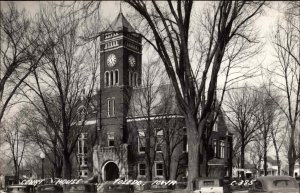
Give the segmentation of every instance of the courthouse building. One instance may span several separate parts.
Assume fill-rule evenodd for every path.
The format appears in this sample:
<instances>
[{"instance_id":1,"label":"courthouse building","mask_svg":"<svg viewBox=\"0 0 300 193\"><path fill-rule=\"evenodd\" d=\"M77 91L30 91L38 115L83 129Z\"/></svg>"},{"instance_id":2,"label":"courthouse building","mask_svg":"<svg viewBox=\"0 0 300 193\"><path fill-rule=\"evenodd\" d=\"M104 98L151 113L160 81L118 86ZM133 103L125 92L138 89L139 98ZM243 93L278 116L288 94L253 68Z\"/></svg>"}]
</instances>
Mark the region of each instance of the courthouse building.
<instances>
[{"instance_id":1,"label":"courthouse building","mask_svg":"<svg viewBox=\"0 0 300 193\"><path fill-rule=\"evenodd\" d=\"M91 108L93 113L86 121L86 128L79 139L77 156L78 158L78 173L80 177L85 178L98 177L98 181L111 181L117 178L134 179L145 179L146 173L146 142L147 134L152 133L149 144L155 144L155 147L150 146L155 153L155 159L153 160L152 179L164 179L167 171L170 178L182 181L186 179L187 175L188 155L187 140L184 119L177 108L175 97L171 85L165 85L154 88L158 90L158 94L156 99L157 105L147 114L138 108L134 99L138 98L146 88L141 86L142 68L142 39L141 35L137 33L121 12L117 17L100 37L101 42L100 45L100 89L93 99L99 102L96 106ZM228 132L222 112L220 112L213 130L210 142L212 155L208 163L210 175L219 176L231 175L231 167L232 137ZM176 130L175 136L179 139L175 144L174 139L167 141L165 137L171 135L165 132ZM166 148L174 147L171 155L166 153ZM167 155L171 156L170 162L166 162ZM165 106L171 103L169 109Z\"/></svg>"}]
</instances>

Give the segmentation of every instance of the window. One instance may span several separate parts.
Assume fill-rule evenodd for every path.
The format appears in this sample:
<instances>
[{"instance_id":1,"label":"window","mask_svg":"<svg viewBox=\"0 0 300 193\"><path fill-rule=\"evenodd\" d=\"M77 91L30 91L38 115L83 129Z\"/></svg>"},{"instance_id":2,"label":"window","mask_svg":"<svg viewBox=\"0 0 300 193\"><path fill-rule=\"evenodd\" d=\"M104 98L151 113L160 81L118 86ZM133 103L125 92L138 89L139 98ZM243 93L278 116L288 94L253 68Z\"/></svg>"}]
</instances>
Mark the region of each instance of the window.
<instances>
[{"instance_id":1,"label":"window","mask_svg":"<svg viewBox=\"0 0 300 193\"><path fill-rule=\"evenodd\" d=\"M110 84L111 86L114 85L113 82L113 78L114 74L112 70L110 73Z\"/></svg>"},{"instance_id":2,"label":"window","mask_svg":"<svg viewBox=\"0 0 300 193\"><path fill-rule=\"evenodd\" d=\"M87 165L87 157L84 157L84 165Z\"/></svg>"},{"instance_id":3,"label":"window","mask_svg":"<svg viewBox=\"0 0 300 193\"><path fill-rule=\"evenodd\" d=\"M217 140L213 140L213 145L214 153L214 157L217 157Z\"/></svg>"},{"instance_id":4,"label":"window","mask_svg":"<svg viewBox=\"0 0 300 193\"><path fill-rule=\"evenodd\" d=\"M78 153L81 154L82 152L82 145L83 141L81 140L79 140L78 143Z\"/></svg>"},{"instance_id":5,"label":"window","mask_svg":"<svg viewBox=\"0 0 300 193\"><path fill-rule=\"evenodd\" d=\"M162 152L161 141L158 141L157 145L156 143L156 151L158 152Z\"/></svg>"},{"instance_id":6,"label":"window","mask_svg":"<svg viewBox=\"0 0 300 193\"><path fill-rule=\"evenodd\" d=\"M113 34L109 33L105 35L105 39L112 37L112 35Z\"/></svg>"},{"instance_id":7,"label":"window","mask_svg":"<svg viewBox=\"0 0 300 193\"><path fill-rule=\"evenodd\" d=\"M224 141L220 141L220 158L225 158L225 145Z\"/></svg>"},{"instance_id":8,"label":"window","mask_svg":"<svg viewBox=\"0 0 300 193\"><path fill-rule=\"evenodd\" d=\"M110 117L115 116L115 99L113 98L108 98L107 101L107 109L108 113L107 116Z\"/></svg>"},{"instance_id":9,"label":"window","mask_svg":"<svg viewBox=\"0 0 300 193\"><path fill-rule=\"evenodd\" d=\"M141 176L145 176L146 174L146 165L143 163L139 163L138 166L139 175Z\"/></svg>"},{"instance_id":10,"label":"window","mask_svg":"<svg viewBox=\"0 0 300 193\"><path fill-rule=\"evenodd\" d=\"M131 86L134 87L135 85L135 80L134 76L135 78L135 73L132 73L131 80Z\"/></svg>"},{"instance_id":11,"label":"window","mask_svg":"<svg viewBox=\"0 0 300 193\"><path fill-rule=\"evenodd\" d=\"M113 99L115 98L111 99L112 106L112 110L111 113L112 111L112 116L115 116L115 99Z\"/></svg>"},{"instance_id":12,"label":"window","mask_svg":"<svg viewBox=\"0 0 300 193\"><path fill-rule=\"evenodd\" d=\"M114 133L109 133L108 136L108 146L110 147L115 146Z\"/></svg>"},{"instance_id":13,"label":"window","mask_svg":"<svg viewBox=\"0 0 300 193\"><path fill-rule=\"evenodd\" d=\"M138 75L139 74L135 73L135 86L138 86Z\"/></svg>"},{"instance_id":14,"label":"window","mask_svg":"<svg viewBox=\"0 0 300 193\"><path fill-rule=\"evenodd\" d=\"M109 72L105 72L105 86L108 87L110 82L109 79Z\"/></svg>"},{"instance_id":15,"label":"window","mask_svg":"<svg viewBox=\"0 0 300 193\"><path fill-rule=\"evenodd\" d=\"M86 145L84 145L85 143L83 141L83 153L86 154L87 154L88 150Z\"/></svg>"},{"instance_id":16,"label":"window","mask_svg":"<svg viewBox=\"0 0 300 193\"><path fill-rule=\"evenodd\" d=\"M159 128L156 128L156 137L157 135L156 150L158 152L162 152L163 135L163 130Z\"/></svg>"},{"instance_id":17,"label":"window","mask_svg":"<svg viewBox=\"0 0 300 193\"><path fill-rule=\"evenodd\" d=\"M213 127L213 131L218 132L218 127L219 117L217 117L215 122ZM214 117L212 118L215 118L216 117L216 113L214 113Z\"/></svg>"},{"instance_id":18,"label":"window","mask_svg":"<svg viewBox=\"0 0 300 193\"><path fill-rule=\"evenodd\" d=\"M129 86L131 86L131 75L132 75L130 71L129 73Z\"/></svg>"},{"instance_id":19,"label":"window","mask_svg":"<svg viewBox=\"0 0 300 193\"><path fill-rule=\"evenodd\" d=\"M213 126L213 131L218 132L218 117L217 117L215 122Z\"/></svg>"},{"instance_id":20,"label":"window","mask_svg":"<svg viewBox=\"0 0 300 193\"><path fill-rule=\"evenodd\" d=\"M145 153L145 133L143 131L139 131L138 145L138 149L139 153Z\"/></svg>"},{"instance_id":21,"label":"window","mask_svg":"<svg viewBox=\"0 0 300 193\"><path fill-rule=\"evenodd\" d=\"M107 116L110 117L110 115L111 103L110 99L107 99L107 106L108 110L107 108L108 113Z\"/></svg>"},{"instance_id":22,"label":"window","mask_svg":"<svg viewBox=\"0 0 300 193\"><path fill-rule=\"evenodd\" d=\"M119 75L118 70L115 70L115 85L118 85L119 83Z\"/></svg>"},{"instance_id":23,"label":"window","mask_svg":"<svg viewBox=\"0 0 300 193\"><path fill-rule=\"evenodd\" d=\"M163 176L163 163L155 163L155 172L156 176Z\"/></svg>"},{"instance_id":24,"label":"window","mask_svg":"<svg viewBox=\"0 0 300 193\"><path fill-rule=\"evenodd\" d=\"M87 157L85 156L79 156L78 158L78 162L80 166L87 166Z\"/></svg>"},{"instance_id":25,"label":"window","mask_svg":"<svg viewBox=\"0 0 300 193\"><path fill-rule=\"evenodd\" d=\"M87 177L88 173L88 171L86 170L81 170L80 173L80 177Z\"/></svg>"}]
</instances>

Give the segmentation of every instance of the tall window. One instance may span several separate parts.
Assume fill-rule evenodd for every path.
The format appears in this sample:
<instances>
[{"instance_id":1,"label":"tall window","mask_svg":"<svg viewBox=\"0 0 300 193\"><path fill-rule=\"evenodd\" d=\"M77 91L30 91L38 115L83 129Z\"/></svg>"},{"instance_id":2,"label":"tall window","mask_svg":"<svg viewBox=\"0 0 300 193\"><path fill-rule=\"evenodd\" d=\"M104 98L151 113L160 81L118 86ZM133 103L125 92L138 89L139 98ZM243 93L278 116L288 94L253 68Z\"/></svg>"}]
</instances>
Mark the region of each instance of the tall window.
<instances>
[{"instance_id":1,"label":"tall window","mask_svg":"<svg viewBox=\"0 0 300 193\"><path fill-rule=\"evenodd\" d=\"M134 86L138 86L138 74L136 73L134 73Z\"/></svg>"},{"instance_id":2,"label":"tall window","mask_svg":"<svg viewBox=\"0 0 300 193\"><path fill-rule=\"evenodd\" d=\"M107 109L108 107L107 112L108 112L107 115L109 118L111 115L111 111L110 113L111 105L111 100L109 99L107 99Z\"/></svg>"},{"instance_id":3,"label":"tall window","mask_svg":"<svg viewBox=\"0 0 300 193\"><path fill-rule=\"evenodd\" d=\"M129 70L129 77L128 82L129 80L129 86L131 86L131 78L132 74Z\"/></svg>"},{"instance_id":4,"label":"tall window","mask_svg":"<svg viewBox=\"0 0 300 193\"><path fill-rule=\"evenodd\" d=\"M163 138L163 130L162 130L158 128L156 130L157 141L156 146L156 151L158 152L162 152L162 148Z\"/></svg>"},{"instance_id":5,"label":"tall window","mask_svg":"<svg viewBox=\"0 0 300 193\"><path fill-rule=\"evenodd\" d=\"M80 137L79 135L78 144L78 154L87 154L88 149L87 148L86 143L85 143L87 139L87 133L81 133Z\"/></svg>"},{"instance_id":6,"label":"tall window","mask_svg":"<svg viewBox=\"0 0 300 193\"><path fill-rule=\"evenodd\" d=\"M139 153L145 153L145 135L144 131L139 131L138 144L138 149Z\"/></svg>"},{"instance_id":7,"label":"tall window","mask_svg":"<svg viewBox=\"0 0 300 193\"><path fill-rule=\"evenodd\" d=\"M114 116L115 116L115 100L113 97L111 100L112 109L111 110L111 115Z\"/></svg>"},{"instance_id":8,"label":"tall window","mask_svg":"<svg viewBox=\"0 0 300 193\"><path fill-rule=\"evenodd\" d=\"M145 176L146 174L146 165L143 163L139 163L138 166L139 175L141 176Z\"/></svg>"},{"instance_id":9,"label":"tall window","mask_svg":"<svg viewBox=\"0 0 300 193\"><path fill-rule=\"evenodd\" d=\"M213 131L218 132L218 117L217 117L215 122L213 126ZM214 117L216 114L215 112Z\"/></svg>"},{"instance_id":10,"label":"tall window","mask_svg":"<svg viewBox=\"0 0 300 193\"><path fill-rule=\"evenodd\" d=\"M225 158L225 142L224 141L220 141L220 158Z\"/></svg>"},{"instance_id":11,"label":"tall window","mask_svg":"<svg viewBox=\"0 0 300 193\"><path fill-rule=\"evenodd\" d=\"M114 79L113 78L114 74L112 70L110 73L110 84L111 86L114 85L113 82Z\"/></svg>"},{"instance_id":12,"label":"tall window","mask_svg":"<svg viewBox=\"0 0 300 193\"><path fill-rule=\"evenodd\" d=\"M163 176L163 163L157 162L159 163L155 163L155 173L157 177Z\"/></svg>"},{"instance_id":13,"label":"tall window","mask_svg":"<svg viewBox=\"0 0 300 193\"><path fill-rule=\"evenodd\" d=\"M108 87L110 82L109 79L110 75L109 77L109 72L105 72L105 86Z\"/></svg>"},{"instance_id":14,"label":"tall window","mask_svg":"<svg viewBox=\"0 0 300 193\"><path fill-rule=\"evenodd\" d=\"M134 80L135 74L136 73L132 73L131 78L131 86L134 87L135 85L135 80L134 82L135 78Z\"/></svg>"},{"instance_id":15,"label":"tall window","mask_svg":"<svg viewBox=\"0 0 300 193\"><path fill-rule=\"evenodd\" d=\"M217 140L213 140L213 145L214 153L214 157L217 157Z\"/></svg>"},{"instance_id":16,"label":"tall window","mask_svg":"<svg viewBox=\"0 0 300 193\"><path fill-rule=\"evenodd\" d=\"M115 116L115 98L108 98L107 101L107 113L108 111L107 116L110 117Z\"/></svg>"},{"instance_id":17,"label":"tall window","mask_svg":"<svg viewBox=\"0 0 300 193\"><path fill-rule=\"evenodd\" d=\"M119 83L119 71L117 70L115 70L115 85L118 85Z\"/></svg>"},{"instance_id":18,"label":"tall window","mask_svg":"<svg viewBox=\"0 0 300 193\"><path fill-rule=\"evenodd\" d=\"M83 148L83 142L84 141L80 140L78 142L78 153L81 154L83 153L82 148L83 150L82 146Z\"/></svg>"}]
</instances>

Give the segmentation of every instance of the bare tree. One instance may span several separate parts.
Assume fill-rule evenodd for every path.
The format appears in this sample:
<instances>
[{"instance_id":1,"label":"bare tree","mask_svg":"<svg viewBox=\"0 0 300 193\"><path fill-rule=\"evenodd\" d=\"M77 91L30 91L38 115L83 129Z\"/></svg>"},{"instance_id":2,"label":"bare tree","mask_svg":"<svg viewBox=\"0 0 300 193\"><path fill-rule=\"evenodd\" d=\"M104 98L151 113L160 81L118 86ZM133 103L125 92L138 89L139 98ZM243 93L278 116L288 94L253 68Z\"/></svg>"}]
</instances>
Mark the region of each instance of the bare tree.
<instances>
[{"instance_id":1,"label":"bare tree","mask_svg":"<svg viewBox=\"0 0 300 193\"><path fill-rule=\"evenodd\" d=\"M5 124L1 132L3 132L4 136L4 140L5 144L3 145L8 145L9 154L8 156L12 162L14 167L14 179L15 183L19 183L20 169L21 164L23 161L25 154L26 149L29 143L27 139L23 134L24 127L22 119L23 114L27 112L21 111L12 119L10 124Z\"/></svg>"},{"instance_id":2,"label":"bare tree","mask_svg":"<svg viewBox=\"0 0 300 193\"><path fill-rule=\"evenodd\" d=\"M58 140L60 134L56 132L57 128L53 128L48 122L44 114L47 114L44 112L43 105L37 100L33 100L32 103L36 106L30 106L26 107L27 111L26 118L26 128L24 132L30 142L36 145L39 149L45 153L47 160L49 160L53 167L55 173L55 177L61 178L62 176L63 157L62 155L61 146ZM54 108L50 110L56 112ZM51 106L50 104L47 105Z\"/></svg>"},{"instance_id":3,"label":"bare tree","mask_svg":"<svg viewBox=\"0 0 300 193\"><path fill-rule=\"evenodd\" d=\"M206 176L206 172L200 172L200 154L206 148L202 148L203 142L202 138L206 125L207 120L211 117L214 103L216 99L215 94L218 76L223 58L228 47L232 41L238 40L249 45L254 45L256 37L251 25L251 21L261 13L264 2L222 2L216 3L206 12L207 18L206 17L207 26L203 25L202 29L207 32L206 36L203 40L203 49L204 53L202 59L196 64L196 68L193 67L190 55L191 27L190 29L193 1L177 1L157 2L153 1L149 2L145 1L125 1L138 12L141 19L138 24L147 43L151 45L158 54L164 65L175 91L178 104L187 124L189 143L190 141L189 154L189 189L192 189L192 181L200 175ZM243 44L236 44L235 49L239 50ZM100 37L97 33L93 38ZM202 25L200 22L195 25ZM98 5L95 1L93 5ZM207 163L203 163L204 168ZM85 4L92 7L91 4ZM197 112L201 109L201 113ZM198 117L199 113L202 117ZM206 171L205 167L202 171Z\"/></svg>"},{"instance_id":4,"label":"bare tree","mask_svg":"<svg viewBox=\"0 0 300 193\"><path fill-rule=\"evenodd\" d=\"M280 155L279 154L285 141L286 135L287 134L286 132L287 126L284 127L280 124L283 122L282 117L283 116L281 116L277 118L274 123L273 130L271 130L271 132L272 140L276 155L276 159L278 167L278 175L281 175L281 171L282 159L280 159Z\"/></svg>"},{"instance_id":5,"label":"bare tree","mask_svg":"<svg viewBox=\"0 0 300 193\"><path fill-rule=\"evenodd\" d=\"M14 3L9 2L6 10L1 9L1 18L0 22L1 30L1 49L0 84L0 122L14 95L23 82L32 72L38 66L42 64L40 62L50 44L43 44L39 41L43 36L42 32L36 27L36 23L32 21L26 16L24 11L20 12L17 10Z\"/></svg>"},{"instance_id":6,"label":"bare tree","mask_svg":"<svg viewBox=\"0 0 300 193\"><path fill-rule=\"evenodd\" d=\"M263 165L264 171L264 175L266 176L268 175L267 168L268 167L267 162L268 162L267 157L267 153L269 150L272 139L272 133L270 133L274 130L273 123L277 115L277 108L275 103L271 97L269 96L267 92L263 92L267 89L268 89L265 85L257 89L259 100L258 98L260 105L259 103L258 115L260 118L261 126L256 134L257 141L258 145L262 145L263 155L263 160L264 164Z\"/></svg>"},{"instance_id":7,"label":"bare tree","mask_svg":"<svg viewBox=\"0 0 300 193\"><path fill-rule=\"evenodd\" d=\"M259 111L260 105L258 94L246 85L244 87L238 90L234 90L228 93L228 101L226 101L226 105L228 109L227 118L231 126L232 126L233 132L240 139L241 147L241 168L245 168L245 149L248 144L255 139L255 135L258 130L262 125L259 116L256 111Z\"/></svg>"},{"instance_id":8,"label":"bare tree","mask_svg":"<svg viewBox=\"0 0 300 193\"><path fill-rule=\"evenodd\" d=\"M160 101L161 94L160 85L158 78L162 73L161 69L156 67L155 62L151 62L147 65L143 66L143 75L142 79L141 88L134 89L128 99L130 101L129 112L128 116L134 120L138 117L144 118L146 123L142 123L139 121L134 121L130 124L135 128L138 129L138 139L140 144L145 147L145 155L146 175L146 179L151 182L153 174L152 176L153 167L156 156L156 149L158 141L157 133L159 132L158 118L153 120L152 119L159 116L157 111L157 107L161 105L162 101Z\"/></svg>"},{"instance_id":9,"label":"bare tree","mask_svg":"<svg viewBox=\"0 0 300 193\"><path fill-rule=\"evenodd\" d=\"M180 113L178 108L176 108L177 102L175 96L174 90L171 85L166 85L161 88L161 95L162 95L161 99L162 103L159 108L159 114L162 116L159 122L160 128L161 133L162 131L162 136L159 137L158 143L162 148L162 157L164 164L164 176L166 180L173 179L171 180L176 180L179 175L185 174L186 171L184 165L186 164L187 156L186 152L184 152L187 144L187 138L185 142L184 139L186 136L186 131L184 119Z\"/></svg>"},{"instance_id":10,"label":"bare tree","mask_svg":"<svg viewBox=\"0 0 300 193\"><path fill-rule=\"evenodd\" d=\"M250 151L249 149L250 157L250 159L253 165L255 165L259 176L261 175L261 164L263 160L264 152L263 148L259 141L258 142L259 138L258 140L257 138L253 141L254 142L249 144L250 148L249 147Z\"/></svg>"},{"instance_id":11,"label":"bare tree","mask_svg":"<svg viewBox=\"0 0 300 193\"><path fill-rule=\"evenodd\" d=\"M36 126L41 125L44 131L36 133L37 138L42 135L48 139L53 151L54 155L53 159L57 159L52 163L60 163L60 156L62 156L63 174L63 178L71 178L72 168L71 157L76 146L78 138L81 133L87 116L86 111L89 107L95 86L97 70L97 65L99 57L94 57L99 53L94 41L90 44L81 45L78 20L75 15L64 16L60 10L53 9L43 10L39 17L40 29L45 31L44 43L51 42L59 42L51 47L43 59L44 65L35 70L32 77L33 81L26 81L27 90L23 89L23 94L34 108L41 118ZM40 145L45 148L45 143Z\"/></svg>"},{"instance_id":12,"label":"bare tree","mask_svg":"<svg viewBox=\"0 0 300 193\"><path fill-rule=\"evenodd\" d=\"M215 4L214 9L210 10L208 30L211 34L207 39L206 49L204 60L197 65L203 69L198 75L193 69L189 52L191 15L193 5L193 1L160 2L132 1L125 1L139 13L144 20L141 24L145 23L144 29L146 40L155 50L159 55L163 62L168 75L174 88L179 107L183 114L187 125L188 138L189 144L189 176L188 180L189 184L188 188L192 189L191 185L193 180L200 175L205 176L206 169L200 170L200 155L204 148L201 148L203 144L202 137L205 129L206 123L215 108L213 106L216 99L215 94L219 72L226 48L234 38L241 37L242 40L249 37L245 30L249 25L249 21L260 13L264 2L257 3L239 2L231 2L223 1ZM200 104L201 106L201 118L197 117ZM153 36L149 38L149 33ZM207 164L203 162L203 167ZM211 69L211 73L207 72ZM252 41L250 37L249 41Z\"/></svg>"},{"instance_id":13,"label":"bare tree","mask_svg":"<svg viewBox=\"0 0 300 193\"><path fill-rule=\"evenodd\" d=\"M300 46L299 43L300 34L299 25L299 17L294 16L294 11L288 8L285 14L281 21L278 21L277 27L272 38L272 44L273 42L276 58L276 62L273 68L269 67L268 70L271 75L271 81L274 87L280 91L279 95L282 99L276 103L287 119L289 126L289 132L290 136L289 143L288 153L289 175L293 175L295 163L299 156L297 152L296 128L296 124L299 119L300 109L299 111L300 101L300 53L296 53Z\"/></svg>"}]
</instances>

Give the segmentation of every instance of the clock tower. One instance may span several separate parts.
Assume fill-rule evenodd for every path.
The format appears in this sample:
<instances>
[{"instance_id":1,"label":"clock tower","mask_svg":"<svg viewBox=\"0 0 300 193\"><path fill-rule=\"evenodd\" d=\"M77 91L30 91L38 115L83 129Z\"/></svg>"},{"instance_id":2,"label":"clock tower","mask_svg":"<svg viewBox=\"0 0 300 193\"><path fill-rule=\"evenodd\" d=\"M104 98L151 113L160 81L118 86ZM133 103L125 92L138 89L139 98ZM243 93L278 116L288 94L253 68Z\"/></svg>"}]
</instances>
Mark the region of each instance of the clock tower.
<instances>
[{"instance_id":1,"label":"clock tower","mask_svg":"<svg viewBox=\"0 0 300 193\"><path fill-rule=\"evenodd\" d=\"M117 17L108 28L104 31L100 37L101 44L100 45L100 87L101 115L100 119L101 129L99 143L99 145L104 147L108 146L116 146L127 142L126 120L130 96L132 88L140 86L141 82L142 45L141 43L142 39L140 34L136 33L134 29L122 13L119 13Z\"/></svg>"}]
</instances>

